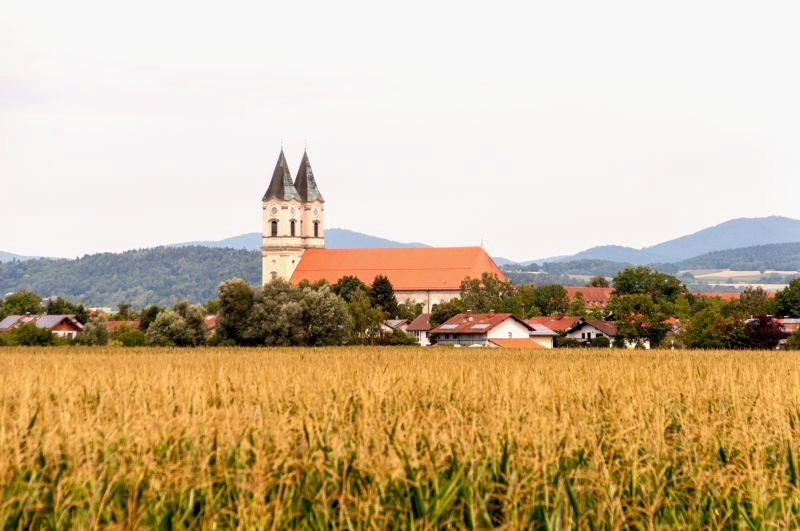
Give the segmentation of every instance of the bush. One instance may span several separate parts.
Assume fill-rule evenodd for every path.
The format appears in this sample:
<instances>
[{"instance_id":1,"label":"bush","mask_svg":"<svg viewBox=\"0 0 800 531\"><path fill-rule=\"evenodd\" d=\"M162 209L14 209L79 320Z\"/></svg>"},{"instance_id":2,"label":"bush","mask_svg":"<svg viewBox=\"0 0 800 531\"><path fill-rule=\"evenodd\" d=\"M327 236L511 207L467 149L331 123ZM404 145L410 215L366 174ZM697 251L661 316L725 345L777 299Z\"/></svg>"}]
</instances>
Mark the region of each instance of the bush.
<instances>
[{"instance_id":1,"label":"bush","mask_svg":"<svg viewBox=\"0 0 800 531\"><path fill-rule=\"evenodd\" d=\"M595 338L591 340L591 346L601 348L608 348L611 346L611 342L609 338L605 336L595 337Z\"/></svg>"},{"instance_id":2,"label":"bush","mask_svg":"<svg viewBox=\"0 0 800 531\"><path fill-rule=\"evenodd\" d=\"M133 347L146 345L146 340L145 333L139 329L135 329L127 325L121 325L110 334L111 341L125 347Z\"/></svg>"},{"instance_id":3,"label":"bush","mask_svg":"<svg viewBox=\"0 0 800 531\"><path fill-rule=\"evenodd\" d=\"M580 342L573 338L563 337L556 337L555 339L554 346L557 348L577 348L581 347Z\"/></svg>"},{"instance_id":4,"label":"bush","mask_svg":"<svg viewBox=\"0 0 800 531\"><path fill-rule=\"evenodd\" d=\"M54 345L58 343L58 338L47 329L39 328L29 322L18 326L4 335L4 343L9 346L39 346Z\"/></svg>"},{"instance_id":5,"label":"bush","mask_svg":"<svg viewBox=\"0 0 800 531\"><path fill-rule=\"evenodd\" d=\"M415 339L411 336L405 332L400 330L393 330L392 334L387 337L386 344L393 346L416 345L417 343Z\"/></svg>"}]
</instances>

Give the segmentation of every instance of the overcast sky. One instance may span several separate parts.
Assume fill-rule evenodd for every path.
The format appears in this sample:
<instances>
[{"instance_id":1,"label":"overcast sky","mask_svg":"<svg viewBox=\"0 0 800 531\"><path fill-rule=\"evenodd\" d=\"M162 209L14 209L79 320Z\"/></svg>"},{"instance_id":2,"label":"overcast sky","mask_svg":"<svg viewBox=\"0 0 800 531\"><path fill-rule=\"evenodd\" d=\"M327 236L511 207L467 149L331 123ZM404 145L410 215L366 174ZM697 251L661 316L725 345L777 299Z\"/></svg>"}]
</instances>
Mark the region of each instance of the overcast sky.
<instances>
[{"instance_id":1,"label":"overcast sky","mask_svg":"<svg viewBox=\"0 0 800 531\"><path fill-rule=\"evenodd\" d=\"M480 245L495 255L521 260L568 253L599 244L650 245L733 218L772 215L800 216L800 4L796 2L678 2L397 2L216 2L0 1L0 250L29 255L73 256L260 231L261 201L282 143L294 173L305 143L326 204L326 224L403 241L420 241L439 246Z\"/></svg>"}]
</instances>

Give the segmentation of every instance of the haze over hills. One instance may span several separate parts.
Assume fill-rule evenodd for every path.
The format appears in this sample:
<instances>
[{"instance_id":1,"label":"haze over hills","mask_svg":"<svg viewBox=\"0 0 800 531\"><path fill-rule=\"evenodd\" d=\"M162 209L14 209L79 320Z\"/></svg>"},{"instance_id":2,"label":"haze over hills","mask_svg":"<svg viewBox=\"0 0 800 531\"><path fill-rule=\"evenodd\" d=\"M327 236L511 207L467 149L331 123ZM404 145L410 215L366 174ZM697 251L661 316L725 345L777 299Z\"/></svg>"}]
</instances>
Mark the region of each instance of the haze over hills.
<instances>
[{"instance_id":1,"label":"haze over hills","mask_svg":"<svg viewBox=\"0 0 800 531\"><path fill-rule=\"evenodd\" d=\"M35 258L35 257L24 256L2 251L0 251L0 263L4 262L8 262L14 260L27 260Z\"/></svg>"},{"instance_id":2,"label":"haze over hills","mask_svg":"<svg viewBox=\"0 0 800 531\"><path fill-rule=\"evenodd\" d=\"M739 218L722 223L685 236L640 249L614 245L608 245L591 248L572 255L541 259L535 262L572 261L582 259L597 259L631 263L635 265L644 265L658 263L669 263L684 260L707 253L721 250L779 243L787 243L800 241L800 220L777 216L760 218Z\"/></svg>"},{"instance_id":3,"label":"haze over hills","mask_svg":"<svg viewBox=\"0 0 800 531\"><path fill-rule=\"evenodd\" d=\"M417 242L404 243L345 229L332 228L325 231L325 240L326 248L336 249L353 248L398 248L431 247L428 245ZM199 241L171 244L167 247L204 246L202 247L243 249L261 251L262 233L253 232L213 241Z\"/></svg>"}]
</instances>

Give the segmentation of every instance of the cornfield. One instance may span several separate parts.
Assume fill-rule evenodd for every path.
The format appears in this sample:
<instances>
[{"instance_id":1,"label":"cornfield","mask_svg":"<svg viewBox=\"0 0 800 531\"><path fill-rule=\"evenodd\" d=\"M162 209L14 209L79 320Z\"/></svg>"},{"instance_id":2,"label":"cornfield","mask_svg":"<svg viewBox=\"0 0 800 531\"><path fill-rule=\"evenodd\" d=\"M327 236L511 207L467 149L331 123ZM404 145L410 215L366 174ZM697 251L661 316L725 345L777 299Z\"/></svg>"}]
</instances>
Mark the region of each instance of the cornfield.
<instances>
[{"instance_id":1,"label":"cornfield","mask_svg":"<svg viewBox=\"0 0 800 531\"><path fill-rule=\"evenodd\" d=\"M601 350L511 351L497 349L365 348L310 349L124 349L120 348L6 349L0 351L0 519L5 528L138 527L378 528L501 527L511 528L800 527L800 354L788 352L613 351Z\"/></svg>"}]
</instances>

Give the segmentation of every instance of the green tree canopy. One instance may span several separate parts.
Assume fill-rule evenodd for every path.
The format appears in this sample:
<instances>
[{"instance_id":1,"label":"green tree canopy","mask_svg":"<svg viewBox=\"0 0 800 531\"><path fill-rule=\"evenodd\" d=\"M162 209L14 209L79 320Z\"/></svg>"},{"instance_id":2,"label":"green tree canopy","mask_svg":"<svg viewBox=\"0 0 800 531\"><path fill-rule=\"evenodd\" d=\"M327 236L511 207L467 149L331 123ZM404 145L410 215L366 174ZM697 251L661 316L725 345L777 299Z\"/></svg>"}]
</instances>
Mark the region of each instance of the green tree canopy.
<instances>
[{"instance_id":1,"label":"green tree canopy","mask_svg":"<svg viewBox=\"0 0 800 531\"><path fill-rule=\"evenodd\" d=\"M383 310L387 318L392 318L397 316L398 304L394 292L393 286L387 277L379 274L375 278L369 291L372 306Z\"/></svg>"},{"instance_id":2,"label":"green tree canopy","mask_svg":"<svg viewBox=\"0 0 800 531\"><path fill-rule=\"evenodd\" d=\"M657 304L666 301L674 303L679 296L687 294L689 290L676 278L667 274L653 271L647 267L641 266L627 268L615 276L613 280L614 292L616 296L639 294L649 295Z\"/></svg>"},{"instance_id":3,"label":"green tree canopy","mask_svg":"<svg viewBox=\"0 0 800 531\"><path fill-rule=\"evenodd\" d=\"M216 329L217 336L224 341L232 341L238 344L245 344L245 334L248 324L248 320L253 308L255 293L251 285L241 278L234 278L223 282L218 286L218 298L219 302Z\"/></svg>"},{"instance_id":4,"label":"green tree canopy","mask_svg":"<svg viewBox=\"0 0 800 531\"><path fill-rule=\"evenodd\" d=\"M3 310L6 315L15 315L36 314L42 312L41 301L41 297L30 291L22 290L8 295L4 300Z\"/></svg>"},{"instance_id":5,"label":"green tree canopy","mask_svg":"<svg viewBox=\"0 0 800 531\"><path fill-rule=\"evenodd\" d=\"M599 287L606 288L611 286L607 278L601 275L597 275L592 277L587 283L587 287Z\"/></svg>"},{"instance_id":6,"label":"green tree canopy","mask_svg":"<svg viewBox=\"0 0 800 531\"><path fill-rule=\"evenodd\" d=\"M331 286L333 292L347 302L350 302L352 294L357 290L360 289L366 292L369 292L369 287L355 276L344 276Z\"/></svg>"},{"instance_id":7,"label":"green tree canopy","mask_svg":"<svg viewBox=\"0 0 800 531\"><path fill-rule=\"evenodd\" d=\"M363 290L359 289L352 293L350 301L348 305L348 311L352 321L352 326L350 336L350 343L355 344L373 344L379 341L381 337L381 324L384 318L381 309L373 307L369 295Z\"/></svg>"},{"instance_id":8,"label":"green tree canopy","mask_svg":"<svg viewBox=\"0 0 800 531\"><path fill-rule=\"evenodd\" d=\"M800 279L796 279L790 282L788 286L776 294L775 302L777 315L796 318L800 318Z\"/></svg>"}]
</instances>

